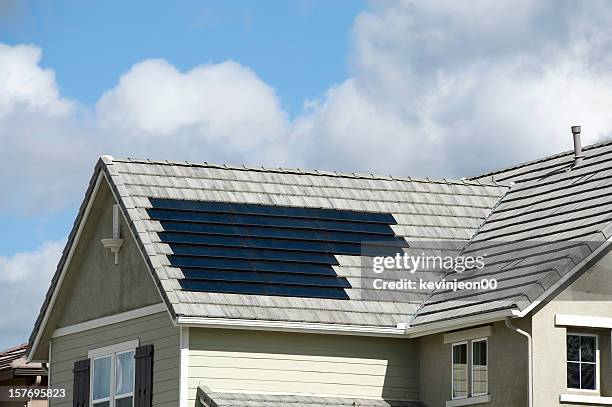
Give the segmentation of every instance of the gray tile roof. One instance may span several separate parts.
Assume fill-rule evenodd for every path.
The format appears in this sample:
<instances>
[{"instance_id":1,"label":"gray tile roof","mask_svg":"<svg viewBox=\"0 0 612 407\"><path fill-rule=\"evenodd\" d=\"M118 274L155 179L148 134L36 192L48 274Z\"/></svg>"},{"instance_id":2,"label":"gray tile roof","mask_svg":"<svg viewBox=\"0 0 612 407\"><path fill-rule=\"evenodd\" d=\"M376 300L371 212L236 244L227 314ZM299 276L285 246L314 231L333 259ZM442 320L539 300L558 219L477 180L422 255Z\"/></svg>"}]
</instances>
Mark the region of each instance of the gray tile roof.
<instances>
[{"instance_id":1,"label":"gray tile roof","mask_svg":"<svg viewBox=\"0 0 612 407\"><path fill-rule=\"evenodd\" d=\"M558 283L577 277L575 267L604 245L610 236L610 227L612 220L612 202L609 198L612 191L612 144L608 142L587 147L585 161L572 168L573 158L572 153L565 153L487 175L484 178L516 182L495 207L485 222L474 235L464 250L464 254L469 255L487 253L487 264L484 269L460 274L456 273L447 275L447 280L477 281L485 277L498 279L499 287L492 291L472 291L454 292L447 290L438 290L431 295L419 310L411 325L418 325L498 310L514 308L522 310L554 289Z\"/></svg>"},{"instance_id":2,"label":"gray tile roof","mask_svg":"<svg viewBox=\"0 0 612 407\"><path fill-rule=\"evenodd\" d=\"M201 163L102 158L98 164L32 334L30 345L38 330L90 196L97 176L101 171L106 175L125 212L165 301L173 315L220 318L304 322L391 327L410 320L417 325L503 309L522 309L568 275L573 266L583 260L608 238L611 203L607 198L612 190L612 141L585 147L586 158L580 166L567 171L573 159L568 152L469 179L458 180L399 177L269 168L220 165ZM184 200L230 202L391 213L398 224L391 226L396 234L413 243L441 240L462 244L470 238L465 253L486 249L488 255L487 268L476 276L470 272L456 277L467 281L487 276L499 278L499 290L486 293L452 293L441 291L416 294L407 302L362 300L358 289L359 259L351 256L338 256L337 274L348 278L356 288L349 290L350 300L312 299L182 291L179 282L183 277L181 269L170 266L168 246L161 243L158 234L164 227L147 216L151 198L168 198ZM583 243L553 249L538 242L577 241ZM519 242L512 253L504 253L509 242Z\"/></svg>"},{"instance_id":3,"label":"gray tile roof","mask_svg":"<svg viewBox=\"0 0 612 407\"><path fill-rule=\"evenodd\" d=\"M294 395L251 394L243 393L232 393L214 392L202 386L198 388L197 398L200 404L205 407L420 407L425 405L421 402L410 400L396 400L368 399L333 397L321 397Z\"/></svg>"},{"instance_id":4,"label":"gray tile roof","mask_svg":"<svg viewBox=\"0 0 612 407\"><path fill-rule=\"evenodd\" d=\"M40 363L27 363L25 359L27 344L21 344L21 345L0 351L0 381L11 378L14 376L27 376L25 375L34 376L41 375L46 376L46 373Z\"/></svg>"},{"instance_id":5,"label":"gray tile roof","mask_svg":"<svg viewBox=\"0 0 612 407\"><path fill-rule=\"evenodd\" d=\"M338 209L392 213L397 222L393 227L396 234L411 241L415 239L444 240L465 240L470 237L508 187L493 182L418 179L354 174L324 173L313 171L236 167L220 165L125 159L105 159L103 167L108 173L114 187L119 195L159 281L159 285L175 315L221 318L359 325L381 327L394 327L408 318L425 298L423 294L414 294L412 301L402 302L365 301L361 299L358 287L348 290L351 301L340 300L182 291L179 281L183 277L181 269L172 267L167 256L171 254L169 247L161 242L157 233L163 230L160 223L150 219L147 210L151 207L150 198L165 198L202 201L212 201ZM336 269L337 275L349 278L354 285L359 275L359 257L338 256L340 265Z\"/></svg>"}]
</instances>

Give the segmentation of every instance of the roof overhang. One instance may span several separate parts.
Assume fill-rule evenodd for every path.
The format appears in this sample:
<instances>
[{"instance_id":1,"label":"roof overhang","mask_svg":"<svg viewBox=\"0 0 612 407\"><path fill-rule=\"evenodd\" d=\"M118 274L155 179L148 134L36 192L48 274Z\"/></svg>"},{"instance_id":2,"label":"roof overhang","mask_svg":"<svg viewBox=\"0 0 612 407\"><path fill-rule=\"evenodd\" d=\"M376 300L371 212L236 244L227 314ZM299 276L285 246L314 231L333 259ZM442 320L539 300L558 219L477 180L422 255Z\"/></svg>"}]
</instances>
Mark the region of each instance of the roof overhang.
<instances>
[{"instance_id":1,"label":"roof overhang","mask_svg":"<svg viewBox=\"0 0 612 407\"><path fill-rule=\"evenodd\" d=\"M253 320L218 318L196 317L179 316L174 320L175 326L184 327L218 328L231 329L240 329L285 332L308 333L365 336L388 337L403 337L406 331L404 326L400 324L396 327L384 327L353 325L310 323L283 321Z\"/></svg>"},{"instance_id":2,"label":"roof overhang","mask_svg":"<svg viewBox=\"0 0 612 407\"><path fill-rule=\"evenodd\" d=\"M67 255L60 261L59 270L59 276L52 290L50 300L43 311L41 323L35 328L36 330L33 340L28 348L26 355L26 359L28 363L35 361L40 362L45 362L40 360L33 360L33 356L37 349L46 326L52 309L57 297L58 293L79 240L93 203L92 197L96 195L104 177L101 172L97 167L94 174L95 180L91 189L87 192L85 208L78 218L74 238L67 243L69 249Z\"/></svg>"},{"instance_id":3,"label":"roof overhang","mask_svg":"<svg viewBox=\"0 0 612 407\"><path fill-rule=\"evenodd\" d=\"M517 317L519 313L518 309L506 309L488 313L469 316L448 320L430 323L426 323L422 325L407 327L406 332L406 336L413 338L459 329L468 328L474 326L487 324L499 321L503 321L506 317Z\"/></svg>"}]
</instances>

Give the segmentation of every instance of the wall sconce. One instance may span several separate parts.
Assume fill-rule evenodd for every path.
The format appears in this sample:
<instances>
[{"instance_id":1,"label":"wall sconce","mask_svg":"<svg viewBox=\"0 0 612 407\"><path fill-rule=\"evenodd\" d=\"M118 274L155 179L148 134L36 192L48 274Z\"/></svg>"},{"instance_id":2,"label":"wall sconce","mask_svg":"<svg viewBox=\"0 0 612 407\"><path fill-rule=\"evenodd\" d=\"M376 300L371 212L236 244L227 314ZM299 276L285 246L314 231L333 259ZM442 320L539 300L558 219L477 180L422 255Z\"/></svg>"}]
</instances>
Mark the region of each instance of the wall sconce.
<instances>
[{"instance_id":1,"label":"wall sconce","mask_svg":"<svg viewBox=\"0 0 612 407\"><path fill-rule=\"evenodd\" d=\"M115 265L117 265L119 261L119 253L121 248L123 244L123 239L120 238L119 209L119 205L115 204L113 207L113 223L112 238L108 239L101 239L102 244L105 248L110 249L111 253L114 253Z\"/></svg>"}]
</instances>

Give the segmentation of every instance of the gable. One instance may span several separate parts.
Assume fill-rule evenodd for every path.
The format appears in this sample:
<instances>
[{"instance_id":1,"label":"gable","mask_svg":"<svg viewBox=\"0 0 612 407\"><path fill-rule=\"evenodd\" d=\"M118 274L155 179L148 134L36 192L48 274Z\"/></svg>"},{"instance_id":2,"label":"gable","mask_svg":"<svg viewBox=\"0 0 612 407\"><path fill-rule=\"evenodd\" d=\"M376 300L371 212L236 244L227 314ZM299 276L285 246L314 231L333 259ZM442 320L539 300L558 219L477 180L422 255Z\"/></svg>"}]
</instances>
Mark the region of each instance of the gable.
<instances>
[{"instance_id":1,"label":"gable","mask_svg":"<svg viewBox=\"0 0 612 407\"><path fill-rule=\"evenodd\" d=\"M34 359L45 359L47 348L46 343L56 329L92 320L159 303L162 301L140 252L124 217L120 214L120 233L123 243L119 256L119 263L115 264L114 254L102 246L101 239L112 237L112 216L113 206L116 202L107 181L103 179L92 199L91 207L75 247L43 332Z\"/></svg>"},{"instance_id":2,"label":"gable","mask_svg":"<svg viewBox=\"0 0 612 407\"><path fill-rule=\"evenodd\" d=\"M612 299L612 252L609 252L596 263L587 270L552 301L569 301L574 302L576 307L581 307L582 303L586 303L599 302L604 305ZM612 312L607 311L606 314L612 315ZM609 309L612 302L607 304Z\"/></svg>"},{"instance_id":3,"label":"gable","mask_svg":"<svg viewBox=\"0 0 612 407\"><path fill-rule=\"evenodd\" d=\"M463 255L487 255L487 265L483 269L447 276L449 280L455 278L462 283L478 281L484 278L495 278L498 284L495 289L463 291L438 290L428 299L412 322L413 326L476 316L494 311L507 316L517 313L522 316L535 306L552 298L570 283L580 276L608 250L612 231L612 202L609 197L612 190L612 144L608 143L584 148L585 159L575 166L571 157L566 154L524 165L519 168L499 173L502 181L513 180L517 181L500 200L465 248Z\"/></svg>"}]
</instances>

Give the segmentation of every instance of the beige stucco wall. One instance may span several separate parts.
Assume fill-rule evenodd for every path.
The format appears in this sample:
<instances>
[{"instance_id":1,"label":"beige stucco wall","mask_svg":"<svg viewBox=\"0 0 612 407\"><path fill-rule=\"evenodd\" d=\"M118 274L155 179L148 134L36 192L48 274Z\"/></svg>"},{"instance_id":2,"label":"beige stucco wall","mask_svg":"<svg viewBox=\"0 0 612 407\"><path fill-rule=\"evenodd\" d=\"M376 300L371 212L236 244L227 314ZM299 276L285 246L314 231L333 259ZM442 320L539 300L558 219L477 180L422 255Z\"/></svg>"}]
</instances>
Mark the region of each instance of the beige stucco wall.
<instances>
[{"instance_id":1,"label":"beige stucco wall","mask_svg":"<svg viewBox=\"0 0 612 407\"><path fill-rule=\"evenodd\" d=\"M567 331L594 333L598 334L599 339L600 357L601 396L612 396L612 358L610 351L612 346L609 329L584 329L560 326L555 326L555 315L559 314L604 317L612 318L612 255L608 254L555 299L537 311L533 317L534 333L534 384L536 391L534 397L535 405L552 406L560 406L559 398L561 393L576 393L566 389L566 337Z\"/></svg>"},{"instance_id":2,"label":"beige stucco wall","mask_svg":"<svg viewBox=\"0 0 612 407\"><path fill-rule=\"evenodd\" d=\"M130 320L111 325L52 339L51 352L51 368L50 377L52 386L67 389L67 398L60 400L56 399L49 402L51 407L72 407L73 371L74 362L87 359L89 350L137 339L139 339L141 345L153 344L154 348L153 377L153 405L160 407L174 407L178 406L179 388L179 333L178 328L174 327L167 312L162 312L157 314Z\"/></svg>"},{"instance_id":3,"label":"beige stucco wall","mask_svg":"<svg viewBox=\"0 0 612 407\"><path fill-rule=\"evenodd\" d=\"M158 303L161 299L127 224L125 218L121 217L120 226L121 237L124 241L119 256L119 264L114 265L114 254L102 246L101 239L112 237L112 208L115 201L107 184L104 180L100 187L70 266L67 276L62 285L62 294L56 303L63 309L57 326L61 327ZM98 295L103 288L104 295Z\"/></svg>"},{"instance_id":4,"label":"beige stucco wall","mask_svg":"<svg viewBox=\"0 0 612 407\"><path fill-rule=\"evenodd\" d=\"M218 391L261 392L279 392L356 397L377 397L417 399L417 350L416 341L405 339L377 338L370 337L233 330L190 328L189 397L194 399L197 386L201 384Z\"/></svg>"},{"instance_id":5,"label":"beige stucco wall","mask_svg":"<svg viewBox=\"0 0 612 407\"><path fill-rule=\"evenodd\" d=\"M54 329L162 302L161 298L139 250L130 232L125 219L121 217L120 232L124 242L119 255L119 265L114 265L114 255L102 246L101 239L112 237L112 207L115 201L107 182L102 180L63 281L48 322L44 331L41 343L34 357L35 360L46 360L48 341Z\"/></svg>"},{"instance_id":6,"label":"beige stucco wall","mask_svg":"<svg viewBox=\"0 0 612 407\"><path fill-rule=\"evenodd\" d=\"M518 407L525 407L527 403L527 342L524 337L511 331L501 321L491 325L492 329L491 334L488 338L489 389L491 397L491 403L477 404L481 406ZM447 401L451 399L451 344L444 344L444 333L420 337L419 343L420 377L421 400L431 407L443 407ZM529 319L515 323L522 329L529 330Z\"/></svg>"}]
</instances>

